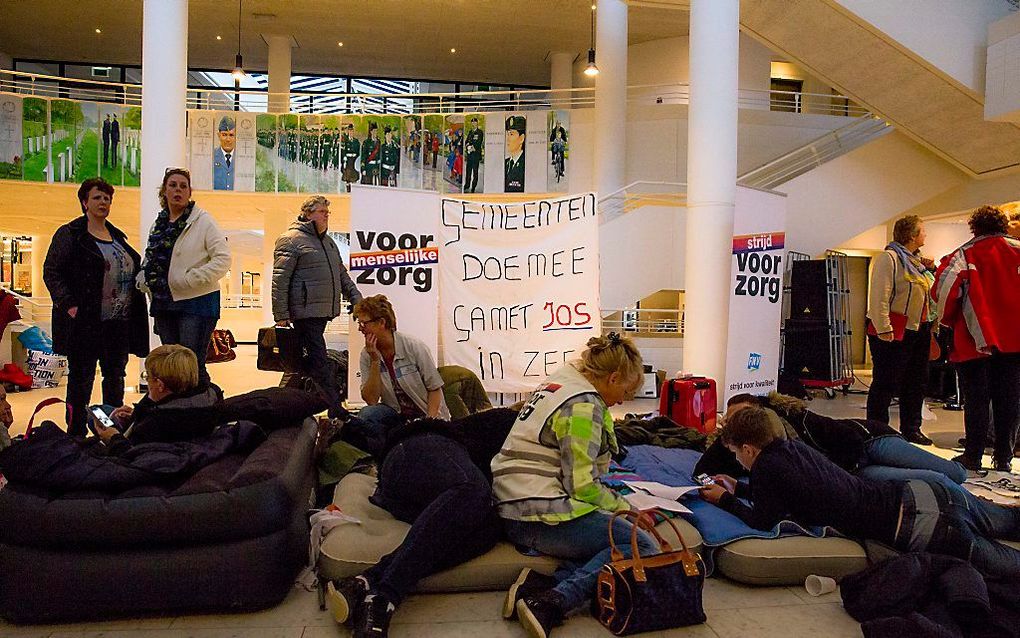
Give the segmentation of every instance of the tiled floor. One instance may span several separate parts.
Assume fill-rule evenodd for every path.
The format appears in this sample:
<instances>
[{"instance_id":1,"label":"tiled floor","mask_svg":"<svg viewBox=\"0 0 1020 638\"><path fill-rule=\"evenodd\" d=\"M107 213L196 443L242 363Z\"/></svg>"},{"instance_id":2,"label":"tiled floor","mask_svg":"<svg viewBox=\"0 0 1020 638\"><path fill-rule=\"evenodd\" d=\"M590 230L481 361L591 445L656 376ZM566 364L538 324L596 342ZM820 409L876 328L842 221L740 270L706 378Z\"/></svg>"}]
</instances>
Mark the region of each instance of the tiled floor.
<instances>
[{"instance_id":1,"label":"tiled floor","mask_svg":"<svg viewBox=\"0 0 1020 638\"><path fill-rule=\"evenodd\" d=\"M859 625L844 612L837 592L813 599L800 587L751 588L716 577L706 582L704 600L708 620L705 625L645 635L656 636L711 638L776 638L861 637ZM336 626L327 612L319 612L315 595L297 584L286 600L276 608L252 614L190 616L48 626L16 627L0 622L0 636L14 638L321 638L350 635L345 629ZM526 636L519 624L500 620L501 592L412 596L397 612L390 634L393 638L472 637L498 638ZM256 371L254 347L241 346L236 361L211 367L211 375L229 394L277 383L279 374ZM962 432L962 413L934 409L935 421L925 421L924 430L945 448L933 451L948 457ZM864 395L852 395L834 399L816 398L810 405L811 410L838 417L864 417ZM62 388L52 391L36 391L10 395L16 416L13 433L23 431L32 407L45 396L63 396ZM575 637L602 637L611 635L593 619L584 615L572 617L554 636ZM641 412L656 409L656 401L642 400L618 407L614 412Z\"/></svg>"}]
</instances>

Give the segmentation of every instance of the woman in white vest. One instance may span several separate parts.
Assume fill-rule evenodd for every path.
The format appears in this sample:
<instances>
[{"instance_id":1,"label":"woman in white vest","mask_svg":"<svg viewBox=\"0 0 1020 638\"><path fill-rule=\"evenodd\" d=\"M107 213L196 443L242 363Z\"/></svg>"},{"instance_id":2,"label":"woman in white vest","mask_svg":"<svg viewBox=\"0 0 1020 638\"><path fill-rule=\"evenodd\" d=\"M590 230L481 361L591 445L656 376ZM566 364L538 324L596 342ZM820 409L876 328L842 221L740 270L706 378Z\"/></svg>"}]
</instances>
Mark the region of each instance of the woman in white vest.
<instances>
[{"instance_id":1,"label":"woman in white vest","mask_svg":"<svg viewBox=\"0 0 1020 638\"><path fill-rule=\"evenodd\" d=\"M499 454L492 460L493 488L508 537L516 544L531 547L547 555L571 561L581 566L554 579L524 570L509 591L503 610L504 619L517 615L530 636L544 637L563 621L564 614L582 606L594 595L598 571L610 558L608 527L613 512L631 509L627 501L598 481L618 447L609 406L631 399L643 381L642 357L632 342L612 332L608 337L591 338L579 361L563 366L538 388L522 410ZM641 555L658 553L658 546L652 538L641 531L638 538ZM628 521L617 519L613 530L614 538L629 539L632 527ZM629 556L630 546L626 542L619 545Z\"/></svg>"}]
</instances>

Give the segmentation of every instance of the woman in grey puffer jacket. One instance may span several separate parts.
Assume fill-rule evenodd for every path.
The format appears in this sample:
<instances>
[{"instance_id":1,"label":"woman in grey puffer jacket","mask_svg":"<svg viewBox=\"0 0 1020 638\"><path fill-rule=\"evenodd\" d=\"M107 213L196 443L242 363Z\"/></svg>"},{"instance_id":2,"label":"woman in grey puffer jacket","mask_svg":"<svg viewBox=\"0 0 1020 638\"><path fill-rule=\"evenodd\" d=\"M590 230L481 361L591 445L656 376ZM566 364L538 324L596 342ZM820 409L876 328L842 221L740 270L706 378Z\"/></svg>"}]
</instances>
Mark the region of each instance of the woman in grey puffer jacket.
<instances>
[{"instance_id":1,"label":"woman in grey puffer jacket","mask_svg":"<svg viewBox=\"0 0 1020 638\"><path fill-rule=\"evenodd\" d=\"M278 326L293 325L307 354L304 362L305 374L315 381L330 407L329 416L334 417L343 415L337 380L330 378L324 335L326 324L341 313L341 293L352 305L361 300L362 296L343 263L337 246L327 235L329 212L329 202L325 197L316 195L308 198L302 205L298 219L276 240L272 284L272 303L274 319Z\"/></svg>"}]
</instances>

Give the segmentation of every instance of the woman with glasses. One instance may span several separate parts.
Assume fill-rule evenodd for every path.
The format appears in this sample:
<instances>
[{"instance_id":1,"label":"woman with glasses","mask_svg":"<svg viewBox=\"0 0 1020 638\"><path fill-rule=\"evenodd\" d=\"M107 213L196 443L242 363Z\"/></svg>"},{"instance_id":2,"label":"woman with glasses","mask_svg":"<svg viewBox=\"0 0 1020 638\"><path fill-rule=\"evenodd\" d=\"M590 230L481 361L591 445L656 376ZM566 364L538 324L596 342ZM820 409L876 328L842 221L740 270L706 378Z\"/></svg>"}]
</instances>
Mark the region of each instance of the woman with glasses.
<instances>
[{"instance_id":1,"label":"woman with glasses","mask_svg":"<svg viewBox=\"0 0 1020 638\"><path fill-rule=\"evenodd\" d=\"M385 295L374 295L363 299L356 304L353 313L359 330L365 339L365 347L360 356L361 396L368 406L360 411L359 417L374 434L380 435L392 424L423 417L436 417L448 420L450 415L443 396L443 382L428 348L422 341L396 330L397 324L393 307Z\"/></svg>"},{"instance_id":2,"label":"woman with glasses","mask_svg":"<svg viewBox=\"0 0 1020 638\"><path fill-rule=\"evenodd\" d=\"M123 405L126 365L130 353L143 358L148 354L149 333L144 296L135 289L133 282L139 270L140 256L128 243L125 234L108 221L115 188L100 177L85 180L77 192L82 215L59 228L54 235L43 266L43 279L53 301L52 324L54 352L67 356L69 377L66 395L68 433L84 437L86 430L86 408L91 396L98 362L102 373L102 402L115 407Z\"/></svg>"},{"instance_id":3,"label":"woman with glasses","mask_svg":"<svg viewBox=\"0 0 1020 638\"><path fill-rule=\"evenodd\" d=\"M205 365L208 344L220 314L220 280L230 268L231 260L226 238L210 214L196 205L191 199L190 173L184 168L171 168L166 171L159 192L161 209L150 231L141 273L138 278L140 288L151 296L150 312L153 318L155 331L163 344L180 344L192 350L198 359L200 384L207 384L210 379Z\"/></svg>"}]
</instances>

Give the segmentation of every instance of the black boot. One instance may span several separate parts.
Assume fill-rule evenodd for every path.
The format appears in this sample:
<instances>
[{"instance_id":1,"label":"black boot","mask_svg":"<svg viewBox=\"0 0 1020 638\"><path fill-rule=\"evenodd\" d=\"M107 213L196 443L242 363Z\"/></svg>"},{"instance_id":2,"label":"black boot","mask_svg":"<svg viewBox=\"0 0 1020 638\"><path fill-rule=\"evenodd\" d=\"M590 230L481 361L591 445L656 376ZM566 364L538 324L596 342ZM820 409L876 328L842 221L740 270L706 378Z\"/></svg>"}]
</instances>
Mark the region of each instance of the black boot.
<instances>
[{"instance_id":1,"label":"black boot","mask_svg":"<svg viewBox=\"0 0 1020 638\"><path fill-rule=\"evenodd\" d=\"M368 581L362 576L355 576L327 583L327 600L335 621L339 624L343 624L349 627L353 626L357 620L369 590Z\"/></svg>"},{"instance_id":2,"label":"black boot","mask_svg":"<svg viewBox=\"0 0 1020 638\"><path fill-rule=\"evenodd\" d=\"M380 594L370 594L365 600L363 610L356 622L353 633L353 638L386 638L390 622L396 607L384 596Z\"/></svg>"},{"instance_id":3,"label":"black boot","mask_svg":"<svg viewBox=\"0 0 1020 638\"><path fill-rule=\"evenodd\" d=\"M530 568L524 568L507 593L502 612L502 617L507 620L516 618L516 603L524 597L550 589L555 586L557 582L555 578L534 571Z\"/></svg>"},{"instance_id":4,"label":"black boot","mask_svg":"<svg viewBox=\"0 0 1020 638\"><path fill-rule=\"evenodd\" d=\"M530 638L547 638L551 633L552 629L562 624L565 613L564 601L561 595L552 589L539 593L526 596L516 603L518 619Z\"/></svg>"}]
</instances>

